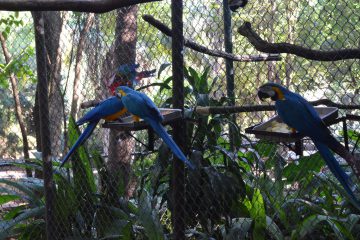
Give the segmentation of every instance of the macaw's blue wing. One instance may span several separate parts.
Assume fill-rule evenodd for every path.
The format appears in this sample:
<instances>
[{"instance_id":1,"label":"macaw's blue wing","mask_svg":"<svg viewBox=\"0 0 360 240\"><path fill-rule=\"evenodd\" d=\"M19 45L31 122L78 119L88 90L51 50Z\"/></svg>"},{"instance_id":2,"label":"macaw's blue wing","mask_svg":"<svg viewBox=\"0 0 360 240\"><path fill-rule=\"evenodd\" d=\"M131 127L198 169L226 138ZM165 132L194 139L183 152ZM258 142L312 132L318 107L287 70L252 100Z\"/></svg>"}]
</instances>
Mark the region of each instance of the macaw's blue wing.
<instances>
[{"instance_id":1,"label":"macaw's blue wing","mask_svg":"<svg viewBox=\"0 0 360 240\"><path fill-rule=\"evenodd\" d=\"M77 149L79 147L88 139L96 127L98 121L93 121L95 122L90 122L85 129L81 134L75 143L63 159L59 167L60 168L68 161L70 157Z\"/></svg>"},{"instance_id":2,"label":"macaw's blue wing","mask_svg":"<svg viewBox=\"0 0 360 240\"><path fill-rule=\"evenodd\" d=\"M115 96L113 96L103 101L98 104L92 109L86 113L83 117L76 122L78 126L83 124L87 122L98 121L102 119L110 118L111 116L115 117L114 115L118 114L120 110L122 110L124 106L121 100Z\"/></svg>"}]
</instances>

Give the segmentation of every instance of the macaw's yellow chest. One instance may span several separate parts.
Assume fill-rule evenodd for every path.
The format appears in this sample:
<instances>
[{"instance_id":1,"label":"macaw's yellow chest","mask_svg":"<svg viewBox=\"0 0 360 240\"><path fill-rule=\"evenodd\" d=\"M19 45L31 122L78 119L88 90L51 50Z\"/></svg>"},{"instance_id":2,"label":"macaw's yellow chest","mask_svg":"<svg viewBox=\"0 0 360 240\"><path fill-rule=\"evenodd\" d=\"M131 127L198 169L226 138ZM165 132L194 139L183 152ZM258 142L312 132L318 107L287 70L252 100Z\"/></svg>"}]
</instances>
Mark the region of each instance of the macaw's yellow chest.
<instances>
[{"instance_id":1,"label":"macaw's yellow chest","mask_svg":"<svg viewBox=\"0 0 360 240\"><path fill-rule=\"evenodd\" d=\"M127 111L126 107L125 109L124 107L122 110L114 114L108 116L103 119L106 121L113 121L119 118L124 115Z\"/></svg>"}]
</instances>

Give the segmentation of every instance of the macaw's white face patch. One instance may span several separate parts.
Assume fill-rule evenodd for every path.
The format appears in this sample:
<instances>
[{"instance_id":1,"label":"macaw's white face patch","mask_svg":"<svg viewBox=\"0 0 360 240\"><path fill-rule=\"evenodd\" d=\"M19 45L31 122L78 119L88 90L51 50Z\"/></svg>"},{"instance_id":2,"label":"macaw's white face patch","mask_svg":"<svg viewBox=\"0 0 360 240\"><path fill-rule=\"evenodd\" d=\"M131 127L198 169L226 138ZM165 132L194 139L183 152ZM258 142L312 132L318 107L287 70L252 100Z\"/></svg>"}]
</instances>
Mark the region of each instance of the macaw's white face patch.
<instances>
[{"instance_id":1,"label":"macaw's white face patch","mask_svg":"<svg viewBox=\"0 0 360 240\"><path fill-rule=\"evenodd\" d=\"M126 96L126 93L121 89L119 89L118 92L119 95L122 96Z\"/></svg>"}]
</instances>

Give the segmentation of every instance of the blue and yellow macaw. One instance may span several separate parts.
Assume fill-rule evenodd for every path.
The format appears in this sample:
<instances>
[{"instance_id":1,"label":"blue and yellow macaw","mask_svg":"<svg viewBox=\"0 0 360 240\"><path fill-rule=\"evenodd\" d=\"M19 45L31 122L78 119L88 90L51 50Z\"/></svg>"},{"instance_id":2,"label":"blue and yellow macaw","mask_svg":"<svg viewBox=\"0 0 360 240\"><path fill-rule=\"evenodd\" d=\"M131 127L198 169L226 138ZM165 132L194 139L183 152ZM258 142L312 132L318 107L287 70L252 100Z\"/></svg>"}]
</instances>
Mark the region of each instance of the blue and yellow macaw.
<instances>
[{"instance_id":1,"label":"blue and yellow macaw","mask_svg":"<svg viewBox=\"0 0 360 240\"><path fill-rule=\"evenodd\" d=\"M63 159L60 165L60 168L65 164L78 147L82 145L90 136L100 120L103 119L106 121L112 121L116 120L126 113L126 110L121 100L117 96L113 96L96 105L95 107L88 112L80 119L76 123L77 126L84 125L82 124L89 123L85 129L79 137L75 143Z\"/></svg>"},{"instance_id":2,"label":"blue and yellow macaw","mask_svg":"<svg viewBox=\"0 0 360 240\"><path fill-rule=\"evenodd\" d=\"M82 124L89 123L85 129L63 159L60 165L60 168L67 162L70 157L76 150L80 146L88 139L94 130L100 120L103 119L106 121L113 121L121 117L126 111L122 102L118 97L114 96L103 101L96 105L93 109L88 112L80 119L76 122L77 126L84 125ZM107 84L110 91L110 93L114 94L114 90L120 85L125 85L133 87L135 85L143 78L150 77L154 72L154 70L140 72L136 72L136 68L138 68L140 64L124 64L119 67L116 72Z\"/></svg>"},{"instance_id":3,"label":"blue and yellow macaw","mask_svg":"<svg viewBox=\"0 0 360 240\"><path fill-rule=\"evenodd\" d=\"M280 118L289 126L303 135L311 138L330 170L338 180L346 191L355 202L357 206L359 204L351 188L351 182L349 176L344 172L336 159L330 149L336 152L341 148L345 149L331 134L329 130L319 116L314 107L301 96L278 84L272 83L268 83L261 86L258 90L258 95L261 100L265 98L271 98L275 103L275 107Z\"/></svg>"},{"instance_id":4,"label":"blue and yellow macaw","mask_svg":"<svg viewBox=\"0 0 360 240\"><path fill-rule=\"evenodd\" d=\"M139 121L140 118L145 120L163 140L176 156L192 169L195 169L194 165L189 161L162 125L163 117L159 110L151 99L143 93L134 90L128 87L124 86L120 86L116 90L123 103L125 108L133 115L135 121Z\"/></svg>"}]
</instances>

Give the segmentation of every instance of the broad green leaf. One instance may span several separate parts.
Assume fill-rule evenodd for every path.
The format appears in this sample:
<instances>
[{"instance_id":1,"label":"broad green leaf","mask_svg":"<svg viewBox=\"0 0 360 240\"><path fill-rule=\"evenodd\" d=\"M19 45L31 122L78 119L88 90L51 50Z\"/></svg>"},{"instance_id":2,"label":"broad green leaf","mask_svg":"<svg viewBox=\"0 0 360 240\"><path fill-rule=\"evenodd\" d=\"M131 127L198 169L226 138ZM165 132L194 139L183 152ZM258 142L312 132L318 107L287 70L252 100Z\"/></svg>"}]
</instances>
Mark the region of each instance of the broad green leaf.
<instances>
[{"instance_id":1,"label":"broad green leaf","mask_svg":"<svg viewBox=\"0 0 360 240\"><path fill-rule=\"evenodd\" d=\"M211 67L206 67L203 73L199 78L199 93L204 94L209 94L208 85L208 75L210 68Z\"/></svg>"},{"instance_id":2,"label":"broad green leaf","mask_svg":"<svg viewBox=\"0 0 360 240\"><path fill-rule=\"evenodd\" d=\"M222 228L223 239L227 240L242 239L246 239L246 237L251 226L253 222L253 219L249 218L236 218L238 219L234 219L232 224L231 224L230 228L227 232L226 234L225 229L226 228Z\"/></svg>"},{"instance_id":3,"label":"broad green leaf","mask_svg":"<svg viewBox=\"0 0 360 240\"><path fill-rule=\"evenodd\" d=\"M267 169L268 169L276 164L273 162L277 160L276 151L277 153L277 145L273 143L260 141L255 146L256 151L257 151L262 158L265 159L265 164Z\"/></svg>"},{"instance_id":4,"label":"broad green leaf","mask_svg":"<svg viewBox=\"0 0 360 240\"><path fill-rule=\"evenodd\" d=\"M266 219L265 208L263 198L259 189L254 189L254 192L251 203L250 215L254 221L253 238L258 240L265 239Z\"/></svg>"},{"instance_id":5,"label":"broad green leaf","mask_svg":"<svg viewBox=\"0 0 360 240\"><path fill-rule=\"evenodd\" d=\"M24 183L12 181L7 179L0 179L0 183L3 183L15 188L25 194L18 194L19 197L24 198L30 202L31 203L37 206L41 206L42 204L42 202L34 191L28 187Z\"/></svg>"},{"instance_id":6,"label":"broad green leaf","mask_svg":"<svg viewBox=\"0 0 360 240\"><path fill-rule=\"evenodd\" d=\"M164 234L162 228L162 227L155 209L151 206L151 201L150 197L146 191L143 191L143 192L140 197L139 208L138 216L141 223L145 230L146 236L150 239L156 240L160 240L164 239Z\"/></svg>"},{"instance_id":7,"label":"broad green leaf","mask_svg":"<svg viewBox=\"0 0 360 240\"><path fill-rule=\"evenodd\" d=\"M283 240L284 238L284 237L281 230L277 224L268 216L266 216L266 228L267 232L271 235L273 239L279 240Z\"/></svg>"},{"instance_id":8,"label":"broad green leaf","mask_svg":"<svg viewBox=\"0 0 360 240\"><path fill-rule=\"evenodd\" d=\"M20 223L25 220L31 220L32 218L39 217L44 217L45 211L45 207L43 206L39 207L38 207L25 210L23 212L13 219L8 221L1 221L0 224L0 229L2 230L0 233L0 239L4 239L8 236L9 232L10 229Z\"/></svg>"},{"instance_id":9,"label":"broad green leaf","mask_svg":"<svg viewBox=\"0 0 360 240\"><path fill-rule=\"evenodd\" d=\"M161 74L167 67L171 66L171 63L163 63L165 64L161 64L161 65L158 72L158 78L160 78Z\"/></svg>"},{"instance_id":10,"label":"broad green leaf","mask_svg":"<svg viewBox=\"0 0 360 240\"><path fill-rule=\"evenodd\" d=\"M96 191L95 181L90 162L90 158L88 152L84 146L80 146L75 152L73 157L74 161L73 160L74 170L74 178L79 179L79 188L83 190L88 190L94 192ZM70 118L69 123L69 128L68 132L69 138L69 148L75 143L79 136L79 130L73 118Z\"/></svg>"},{"instance_id":11,"label":"broad green leaf","mask_svg":"<svg viewBox=\"0 0 360 240\"><path fill-rule=\"evenodd\" d=\"M313 172L319 172L321 168L324 164L325 163L319 153L318 152L314 154L313 155L301 157L297 162L297 163L294 162L289 164L284 168L283 172L283 176L287 178L287 181L291 182L298 181L308 176L309 175L313 175Z\"/></svg>"},{"instance_id":12,"label":"broad green leaf","mask_svg":"<svg viewBox=\"0 0 360 240\"><path fill-rule=\"evenodd\" d=\"M19 196L15 195L0 195L0 205L10 202L14 200L16 200L20 198Z\"/></svg>"},{"instance_id":13,"label":"broad green leaf","mask_svg":"<svg viewBox=\"0 0 360 240\"><path fill-rule=\"evenodd\" d=\"M319 226L318 225L323 222L327 223L332 229L338 239L354 239L352 235L348 229L345 226L335 219L331 217L324 215L315 214L308 217L303 221L292 235L292 239L303 239L306 235L311 234L314 230L318 228L322 228L323 230L323 227Z\"/></svg>"}]
</instances>

